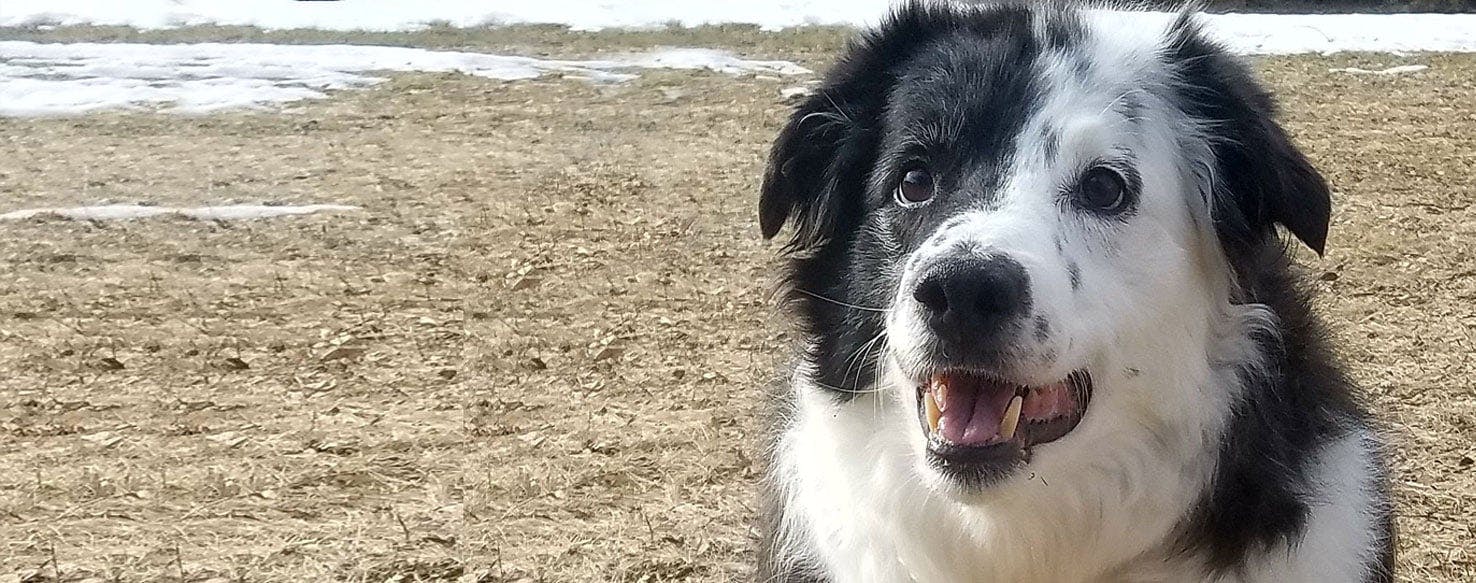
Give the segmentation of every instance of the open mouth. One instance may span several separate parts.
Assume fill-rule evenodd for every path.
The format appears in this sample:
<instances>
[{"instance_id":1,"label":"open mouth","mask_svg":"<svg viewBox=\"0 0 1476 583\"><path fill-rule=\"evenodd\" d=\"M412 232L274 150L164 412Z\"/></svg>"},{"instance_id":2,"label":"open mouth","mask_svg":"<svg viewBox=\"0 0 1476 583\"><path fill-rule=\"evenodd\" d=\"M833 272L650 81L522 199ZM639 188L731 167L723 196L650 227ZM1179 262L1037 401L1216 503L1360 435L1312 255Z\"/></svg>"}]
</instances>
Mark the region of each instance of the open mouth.
<instances>
[{"instance_id":1,"label":"open mouth","mask_svg":"<svg viewBox=\"0 0 1476 583\"><path fill-rule=\"evenodd\" d=\"M919 414L928 438L928 448L938 465L953 470L977 465L977 469L1006 470L1028 459L1032 447L1058 440L1073 431L1084 416L1092 391L1090 375L1079 369L1058 382L1039 386L1027 386L967 371L946 371L932 375L919 388Z\"/></svg>"}]
</instances>

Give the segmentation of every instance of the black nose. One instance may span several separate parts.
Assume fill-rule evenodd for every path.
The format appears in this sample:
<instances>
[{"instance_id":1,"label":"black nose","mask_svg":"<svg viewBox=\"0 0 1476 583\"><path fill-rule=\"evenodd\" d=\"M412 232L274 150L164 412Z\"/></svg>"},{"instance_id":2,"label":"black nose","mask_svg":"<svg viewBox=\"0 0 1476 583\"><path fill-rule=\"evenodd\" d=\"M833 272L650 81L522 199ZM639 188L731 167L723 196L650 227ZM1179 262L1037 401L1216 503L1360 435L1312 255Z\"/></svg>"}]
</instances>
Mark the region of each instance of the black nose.
<instances>
[{"instance_id":1,"label":"black nose","mask_svg":"<svg viewBox=\"0 0 1476 583\"><path fill-rule=\"evenodd\" d=\"M1002 256L947 260L937 265L923 278L914 291L914 298L925 308L927 324L950 355L961 356L972 353L991 352L999 349L1014 324L1029 312L1031 302L1028 276L1024 268L1015 260Z\"/></svg>"}]
</instances>

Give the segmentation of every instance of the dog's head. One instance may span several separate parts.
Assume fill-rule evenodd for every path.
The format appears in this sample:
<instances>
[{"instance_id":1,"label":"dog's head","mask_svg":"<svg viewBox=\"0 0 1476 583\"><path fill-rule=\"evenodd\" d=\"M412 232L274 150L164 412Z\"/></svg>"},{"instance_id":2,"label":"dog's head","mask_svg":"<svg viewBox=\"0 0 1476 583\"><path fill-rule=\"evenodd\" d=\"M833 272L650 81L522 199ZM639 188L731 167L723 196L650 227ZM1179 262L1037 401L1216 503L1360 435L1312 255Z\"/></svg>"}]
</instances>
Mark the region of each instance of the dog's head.
<instances>
[{"instance_id":1,"label":"dog's head","mask_svg":"<svg viewBox=\"0 0 1476 583\"><path fill-rule=\"evenodd\" d=\"M1218 400L1194 384L1195 366L1209 361L1216 327L1237 298L1237 272L1267 245L1279 245L1276 224L1320 254L1329 220L1329 195L1323 180L1275 122L1272 102L1245 67L1202 34L1188 16L1150 26L1101 13L1015 4L963 7L913 3L848 49L817 90L793 115L774 144L759 206L765 238L793 225L788 282L809 338L812 381L842 401L874 390L888 391L916 421L916 444L930 476L942 483L987 486L1032 463L1086 461L1126 431L1163 441L1170 431L1191 432Z\"/></svg>"}]
</instances>

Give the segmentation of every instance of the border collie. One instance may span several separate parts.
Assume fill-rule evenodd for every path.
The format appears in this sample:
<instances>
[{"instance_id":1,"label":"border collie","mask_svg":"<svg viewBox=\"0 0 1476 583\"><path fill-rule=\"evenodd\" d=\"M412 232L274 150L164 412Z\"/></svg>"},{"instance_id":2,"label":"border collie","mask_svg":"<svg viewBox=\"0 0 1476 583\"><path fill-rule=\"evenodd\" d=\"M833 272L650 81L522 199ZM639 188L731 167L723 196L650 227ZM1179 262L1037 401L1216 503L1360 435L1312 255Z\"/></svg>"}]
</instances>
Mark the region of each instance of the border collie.
<instances>
[{"instance_id":1,"label":"border collie","mask_svg":"<svg viewBox=\"0 0 1476 583\"><path fill-rule=\"evenodd\" d=\"M849 47L814 95L798 107L773 145L759 205L762 234L769 239L791 224L784 289L804 337L791 377L780 392L767 472L759 581L901 582L1383 582L1392 580L1393 533L1385 470L1373 424L1329 347L1292 266L1290 236L1322 254L1331 202L1326 182L1274 119L1274 103L1246 66L1210 39L1189 12L1157 21L1051 3L1010 2L969 5L911 2Z\"/></svg>"}]
</instances>

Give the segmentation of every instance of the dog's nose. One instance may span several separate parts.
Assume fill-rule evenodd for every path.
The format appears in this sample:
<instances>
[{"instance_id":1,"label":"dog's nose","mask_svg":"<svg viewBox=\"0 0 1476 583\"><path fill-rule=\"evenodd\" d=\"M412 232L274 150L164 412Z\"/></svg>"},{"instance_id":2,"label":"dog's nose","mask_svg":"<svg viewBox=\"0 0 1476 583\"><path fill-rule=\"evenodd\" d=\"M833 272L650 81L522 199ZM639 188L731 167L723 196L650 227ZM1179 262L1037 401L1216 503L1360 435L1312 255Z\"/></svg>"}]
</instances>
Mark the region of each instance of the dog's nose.
<instances>
[{"instance_id":1,"label":"dog's nose","mask_svg":"<svg viewBox=\"0 0 1476 583\"><path fill-rule=\"evenodd\" d=\"M1030 308L1029 279L1024 267L1009 257L994 256L948 260L934 267L915 288L913 296L923 306L928 326L945 346L960 348L965 352L995 349L1009 325L1027 314Z\"/></svg>"}]
</instances>

